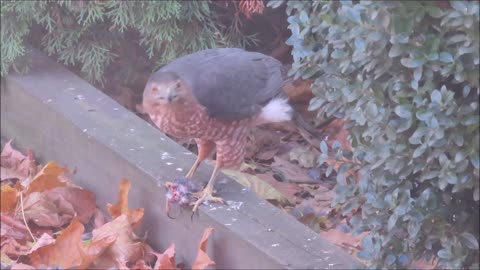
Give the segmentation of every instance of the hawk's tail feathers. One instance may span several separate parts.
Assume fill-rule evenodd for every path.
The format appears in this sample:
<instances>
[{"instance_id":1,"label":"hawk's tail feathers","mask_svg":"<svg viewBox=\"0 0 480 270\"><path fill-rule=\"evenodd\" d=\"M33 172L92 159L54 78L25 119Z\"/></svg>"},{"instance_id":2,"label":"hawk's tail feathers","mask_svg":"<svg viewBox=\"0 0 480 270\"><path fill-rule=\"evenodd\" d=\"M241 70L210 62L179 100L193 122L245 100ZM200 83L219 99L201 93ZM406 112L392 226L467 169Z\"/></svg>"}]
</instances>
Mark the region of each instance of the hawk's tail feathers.
<instances>
[{"instance_id":1,"label":"hawk's tail feathers","mask_svg":"<svg viewBox=\"0 0 480 270\"><path fill-rule=\"evenodd\" d=\"M274 98L265 105L262 109L259 118L259 124L279 122L288 121L292 119L293 111L292 107L288 104L288 100L284 98Z\"/></svg>"}]
</instances>

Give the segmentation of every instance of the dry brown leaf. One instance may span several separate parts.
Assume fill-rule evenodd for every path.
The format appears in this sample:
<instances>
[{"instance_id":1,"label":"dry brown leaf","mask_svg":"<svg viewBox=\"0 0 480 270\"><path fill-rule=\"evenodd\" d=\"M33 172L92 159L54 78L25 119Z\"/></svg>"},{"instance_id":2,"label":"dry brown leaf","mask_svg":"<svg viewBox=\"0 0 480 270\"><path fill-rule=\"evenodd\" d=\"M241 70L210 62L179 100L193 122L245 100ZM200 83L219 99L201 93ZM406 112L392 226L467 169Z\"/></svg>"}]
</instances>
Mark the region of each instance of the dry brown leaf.
<instances>
[{"instance_id":1,"label":"dry brown leaf","mask_svg":"<svg viewBox=\"0 0 480 270\"><path fill-rule=\"evenodd\" d=\"M8 224L2 222L0 225L1 225L0 232L2 239L2 240L8 238L12 238L16 240L20 240L24 241L27 236L28 236L28 232L16 228Z\"/></svg>"},{"instance_id":2,"label":"dry brown leaf","mask_svg":"<svg viewBox=\"0 0 480 270\"><path fill-rule=\"evenodd\" d=\"M275 179L272 171L268 171L260 174L256 174L257 177L269 184L284 196L291 204L295 204L296 199L295 198L295 194L301 190L298 184L289 183L285 182L281 182Z\"/></svg>"},{"instance_id":3,"label":"dry brown leaf","mask_svg":"<svg viewBox=\"0 0 480 270\"><path fill-rule=\"evenodd\" d=\"M31 221L39 226L48 227L61 227L69 223L76 213L73 205L64 198L60 196L54 200L48 196L48 193L44 192L43 193L35 192L28 195L24 200L24 210L23 212L27 221ZM18 210L15 214L17 219L22 219L22 213Z\"/></svg>"},{"instance_id":4,"label":"dry brown leaf","mask_svg":"<svg viewBox=\"0 0 480 270\"><path fill-rule=\"evenodd\" d=\"M308 170L302 168L296 164L292 163L285 159L276 155L274 158L274 162L271 166L274 171L281 172L286 179L291 182L298 183L318 183L308 176Z\"/></svg>"},{"instance_id":5,"label":"dry brown leaf","mask_svg":"<svg viewBox=\"0 0 480 270\"><path fill-rule=\"evenodd\" d=\"M17 239L22 239L24 234L28 232L28 230L24 224L24 223L10 216L3 213L1 213L1 236L10 236Z\"/></svg>"},{"instance_id":6,"label":"dry brown leaf","mask_svg":"<svg viewBox=\"0 0 480 270\"><path fill-rule=\"evenodd\" d=\"M10 168L10 169L14 169L18 168L22 161L26 159L26 156L19 151L14 149L11 145L12 141L13 140L9 140L5 145L0 155L2 168L3 167ZM28 171L27 173L23 175L28 175Z\"/></svg>"},{"instance_id":7,"label":"dry brown leaf","mask_svg":"<svg viewBox=\"0 0 480 270\"><path fill-rule=\"evenodd\" d=\"M330 123L323 129L322 134L327 138L327 144L331 147L334 141L337 141L341 143L342 147L342 149L348 150L352 150L352 148L348 138L349 133L348 132L344 127L345 120L343 119L335 119Z\"/></svg>"},{"instance_id":8,"label":"dry brown leaf","mask_svg":"<svg viewBox=\"0 0 480 270\"><path fill-rule=\"evenodd\" d=\"M320 231L319 233L321 237L347 251L350 251L352 247L358 248L360 245L361 240L367 233L365 232L357 236L354 236L350 233L345 233L335 228L325 231Z\"/></svg>"},{"instance_id":9,"label":"dry brown leaf","mask_svg":"<svg viewBox=\"0 0 480 270\"><path fill-rule=\"evenodd\" d=\"M299 221L314 231L318 233L320 233L322 231L323 223L325 222L327 218L324 216L318 216L314 213L309 213L304 215L299 218Z\"/></svg>"},{"instance_id":10,"label":"dry brown leaf","mask_svg":"<svg viewBox=\"0 0 480 270\"><path fill-rule=\"evenodd\" d=\"M278 153L279 149L277 148L270 149L266 148L267 149L263 149L258 153L257 153L255 157L259 160L269 160L273 159L274 156Z\"/></svg>"},{"instance_id":11,"label":"dry brown leaf","mask_svg":"<svg viewBox=\"0 0 480 270\"><path fill-rule=\"evenodd\" d=\"M0 181L3 181L11 179L18 179L22 181L23 180L27 177L17 172L16 170L8 168L2 166L1 168L0 166Z\"/></svg>"},{"instance_id":12,"label":"dry brown leaf","mask_svg":"<svg viewBox=\"0 0 480 270\"><path fill-rule=\"evenodd\" d=\"M289 153L289 160L292 161L296 161L301 167L309 169L312 168L316 167L317 163L317 159L318 153L309 149L305 147L299 147L292 149Z\"/></svg>"},{"instance_id":13,"label":"dry brown leaf","mask_svg":"<svg viewBox=\"0 0 480 270\"><path fill-rule=\"evenodd\" d=\"M30 246L21 244L21 243L12 238L8 238L4 237L3 239L2 237L1 248L1 252L7 255L9 258L16 259L20 256L28 253L31 248Z\"/></svg>"},{"instance_id":14,"label":"dry brown leaf","mask_svg":"<svg viewBox=\"0 0 480 270\"><path fill-rule=\"evenodd\" d=\"M63 173L68 172L68 169L60 166L55 162L51 161L45 165L41 171L34 177L28 186L26 194L29 194L35 192L40 192L58 187L65 186L67 182L60 181L59 176Z\"/></svg>"},{"instance_id":15,"label":"dry brown leaf","mask_svg":"<svg viewBox=\"0 0 480 270\"><path fill-rule=\"evenodd\" d=\"M297 102L309 102L313 96L311 89L312 80L302 80L298 79L300 80L295 80L288 83L284 86L284 90L287 94L288 95L290 100Z\"/></svg>"},{"instance_id":16,"label":"dry brown leaf","mask_svg":"<svg viewBox=\"0 0 480 270\"><path fill-rule=\"evenodd\" d=\"M145 261L146 260L140 259L142 260L138 260L134 265L130 267L130 269L141 270L152 270L152 267L149 266Z\"/></svg>"},{"instance_id":17,"label":"dry brown leaf","mask_svg":"<svg viewBox=\"0 0 480 270\"><path fill-rule=\"evenodd\" d=\"M84 224L90 220L95 210L95 199L93 193L76 187L58 187L41 193L39 192L35 192L28 195L24 200L24 213L27 221L32 221L39 226L50 227L60 227L68 223L75 215ZM20 218L21 212L16 213L17 218Z\"/></svg>"},{"instance_id":18,"label":"dry brown leaf","mask_svg":"<svg viewBox=\"0 0 480 270\"><path fill-rule=\"evenodd\" d=\"M7 268L12 266L15 262L2 251L1 253L0 251L0 258L1 266Z\"/></svg>"},{"instance_id":19,"label":"dry brown leaf","mask_svg":"<svg viewBox=\"0 0 480 270\"><path fill-rule=\"evenodd\" d=\"M34 269L32 270L38 269L30 265L21 263L17 263L13 265L12 265L10 269L11 270L27 270Z\"/></svg>"},{"instance_id":20,"label":"dry brown leaf","mask_svg":"<svg viewBox=\"0 0 480 270\"><path fill-rule=\"evenodd\" d=\"M96 229L104 225L107 221L105 216L102 211L97 208L96 208L94 213L93 222L92 222L94 229Z\"/></svg>"},{"instance_id":21,"label":"dry brown leaf","mask_svg":"<svg viewBox=\"0 0 480 270\"><path fill-rule=\"evenodd\" d=\"M44 246L52 244L56 241L55 240L50 234L44 233L43 233L40 238L38 238L29 252L30 253L31 253Z\"/></svg>"},{"instance_id":22,"label":"dry brown leaf","mask_svg":"<svg viewBox=\"0 0 480 270\"><path fill-rule=\"evenodd\" d=\"M58 237L54 243L41 247L31 253L30 257L30 261L35 268L45 268L49 266L58 266L66 269L81 266L86 256L83 249L81 238L84 231L84 227L78 220L74 218L69 226Z\"/></svg>"},{"instance_id":23,"label":"dry brown leaf","mask_svg":"<svg viewBox=\"0 0 480 270\"><path fill-rule=\"evenodd\" d=\"M412 268L426 270L431 270L438 269L438 258L432 258L432 259L428 261L423 259L414 260L412 263Z\"/></svg>"},{"instance_id":24,"label":"dry brown leaf","mask_svg":"<svg viewBox=\"0 0 480 270\"><path fill-rule=\"evenodd\" d=\"M17 197L18 193L16 189L11 187L8 185L2 185L1 188L1 196L0 194L1 203L0 207L2 213L13 213L16 207L17 203Z\"/></svg>"},{"instance_id":25,"label":"dry brown leaf","mask_svg":"<svg viewBox=\"0 0 480 270\"><path fill-rule=\"evenodd\" d=\"M71 268L86 269L95 260L114 242L116 238L111 236L92 240L90 244L86 247L83 246L81 237L84 231L84 227L78 219L74 218L71 223L53 243L45 245L33 251L30 255L30 261L32 265L38 268L44 268L47 266L58 266L64 268Z\"/></svg>"},{"instance_id":26,"label":"dry brown leaf","mask_svg":"<svg viewBox=\"0 0 480 270\"><path fill-rule=\"evenodd\" d=\"M145 244L137 239L138 238L133 231L132 226L127 215L121 215L92 232L93 236L92 241L95 242L95 241L109 237L117 238L107 250L104 257L104 261L99 265L95 261L95 267L104 267L108 265L112 266L112 262L115 263L114 267L125 268L128 262L133 263L142 258L145 248L144 249Z\"/></svg>"},{"instance_id":27,"label":"dry brown leaf","mask_svg":"<svg viewBox=\"0 0 480 270\"><path fill-rule=\"evenodd\" d=\"M37 172L38 168L35 163L34 152L27 148L28 155L26 156L19 151L14 149L11 145L12 141L11 139L10 141L6 143L0 155L1 162L1 166L10 169L15 170L17 174L19 174L25 177L31 174L35 174Z\"/></svg>"},{"instance_id":28,"label":"dry brown leaf","mask_svg":"<svg viewBox=\"0 0 480 270\"><path fill-rule=\"evenodd\" d=\"M79 269L86 269L95 261L115 242L117 238L115 235L111 235L103 238L97 239L94 242L92 239L92 241L89 245L84 248L85 254L87 255L84 259L82 263L78 268Z\"/></svg>"},{"instance_id":29,"label":"dry brown leaf","mask_svg":"<svg viewBox=\"0 0 480 270\"><path fill-rule=\"evenodd\" d=\"M204 230L204 233L199 244L199 245L196 258L192 265L192 269L204 269L211 266L215 266L215 261L211 260L206 251L206 248L208 240L214 229L210 227Z\"/></svg>"},{"instance_id":30,"label":"dry brown leaf","mask_svg":"<svg viewBox=\"0 0 480 270\"><path fill-rule=\"evenodd\" d=\"M180 269L176 267L175 260L175 244L171 244L169 248L168 248L162 253L151 252L157 257L157 260L153 269L155 270Z\"/></svg>"},{"instance_id":31,"label":"dry brown leaf","mask_svg":"<svg viewBox=\"0 0 480 270\"><path fill-rule=\"evenodd\" d=\"M132 209L128 209L128 194L131 187L129 180L125 178L120 184L119 189L119 200L115 205L109 204L107 205L108 211L111 217L115 218L121 215L127 215L129 219L132 224L133 228L137 228L140 223L142 222L144 214L144 208Z\"/></svg>"},{"instance_id":32,"label":"dry brown leaf","mask_svg":"<svg viewBox=\"0 0 480 270\"><path fill-rule=\"evenodd\" d=\"M96 208L95 201L95 195L91 192L80 188L72 187L58 187L44 192L45 196L53 201L62 201L64 200L70 203L74 210L78 219L84 224L85 224L90 220L93 215Z\"/></svg>"},{"instance_id":33,"label":"dry brown leaf","mask_svg":"<svg viewBox=\"0 0 480 270\"><path fill-rule=\"evenodd\" d=\"M269 160L268 156L272 154L267 152L278 150L277 146L280 141L279 135L275 133L275 130L269 129L262 127L255 127L251 132L247 138L246 153L246 158L255 158L265 160Z\"/></svg>"},{"instance_id":34,"label":"dry brown leaf","mask_svg":"<svg viewBox=\"0 0 480 270\"><path fill-rule=\"evenodd\" d=\"M34 154L32 150L31 149L27 149L27 156L20 164L17 170L20 172L27 172L27 175L36 175L39 169L36 165L35 160Z\"/></svg>"},{"instance_id":35,"label":"dry brown leaf","mask_svg":"<svg viewBox=\"0 0 480 270\"><path fill-rule=\"evenodd\" d=\"M268 183L264 181L255 175L250 174L236 170L223 169L222 172L233 179L240 184L245 187L249 188L253 191L260 197L266 200L271 200L276 201L281 204L286 204L290 202L288 198L281 193L274 187Z\"/></svg>"}]
</instances>

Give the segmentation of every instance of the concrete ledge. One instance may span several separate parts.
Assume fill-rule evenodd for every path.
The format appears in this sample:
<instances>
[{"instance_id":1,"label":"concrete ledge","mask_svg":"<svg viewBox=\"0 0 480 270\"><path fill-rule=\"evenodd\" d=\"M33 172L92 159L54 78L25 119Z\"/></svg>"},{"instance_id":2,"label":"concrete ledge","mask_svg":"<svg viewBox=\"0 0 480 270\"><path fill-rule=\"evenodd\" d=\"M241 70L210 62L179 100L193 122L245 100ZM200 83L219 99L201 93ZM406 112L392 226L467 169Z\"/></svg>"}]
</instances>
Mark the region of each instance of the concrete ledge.
<instances>
[{"instance_id":1,"label":"concrete ledge","mask_svg":"<svg viewBox=\"0 0 480 270\"><path fill-rule=\"evenodd\" d=\"M143 230L147 230L150 244L162 251L173 242L177 247L177 261L193 262L198 242L205 227L211 226L216 228L209 249L219 269L247 268L304 269L344 269L361 267L354 258L339 248L321 239L318 235L290 216L283 213L251 192L243 190L239 184L222 176L225 183L218 186L220 196L229 201L236 202L229 206L201 206L199 215L191 221L189 211L184 211L175 219L170 219L164 214L165 197L164 182L185 174L194 161L194 157L180 146L83 80L38 51L33 50L30 55L33 65L30 74L25 76L12 74L2 79L1 98L1 134L6 138L14 138L17 144L33 149L41 160L53 159L71 168L77 167L76 182L96 193L98 205L104 207L106 202L116 202L119 182L126 176L132 183L132 189L129 195L131 207L142 207L146 209ZM212 168L203 164L194 177L205 181L209 178Z\"/></svg>"}]
</instances>

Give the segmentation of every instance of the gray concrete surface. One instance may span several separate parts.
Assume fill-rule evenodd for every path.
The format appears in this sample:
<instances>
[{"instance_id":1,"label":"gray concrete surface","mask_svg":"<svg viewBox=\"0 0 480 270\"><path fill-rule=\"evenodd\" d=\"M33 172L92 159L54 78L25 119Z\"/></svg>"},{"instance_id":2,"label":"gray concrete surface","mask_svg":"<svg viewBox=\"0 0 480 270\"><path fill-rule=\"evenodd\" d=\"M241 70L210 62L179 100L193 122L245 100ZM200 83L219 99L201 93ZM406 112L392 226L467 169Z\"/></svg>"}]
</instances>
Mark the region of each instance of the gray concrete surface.
<instances>
[{"instance_id":1,"label":"gray concrete surface","mask_svg":"<svg viewBox=\"0 0 480 270\"><path fill-rule=\"evenodd\" d=\"M116 203L119 183L125 177L131 181L132 187L129 195L131 208L145 207L145 219L141 231L148 231L149 244L162 251L172 243L176 243L177 261L184 261L187 266L194 260L198 243L204 229L210 226L216 228L208 249L219 269L275 268L294 269L344 269L361 267L350 255L328 242L296 220L224 176L217 187L220 194L230 205L201 206L199 215L190 220L190 211L185 210L175 219L168 219L164 213L165 197L164 182L185 174L193 163L194 156L154 128L86 82L40 52L33 50L30 55L33 65L30 73L24 76L12 74L2 79L1 96L1 135L5 138L13 138L16 145L32 148L41 161L54 160L71 168L77 168L76 182L96 193L98 205L105 209L106 203ZM206 182L213 168L207 165L202 165L195 177Z\"/></svg>"}]
</instances>

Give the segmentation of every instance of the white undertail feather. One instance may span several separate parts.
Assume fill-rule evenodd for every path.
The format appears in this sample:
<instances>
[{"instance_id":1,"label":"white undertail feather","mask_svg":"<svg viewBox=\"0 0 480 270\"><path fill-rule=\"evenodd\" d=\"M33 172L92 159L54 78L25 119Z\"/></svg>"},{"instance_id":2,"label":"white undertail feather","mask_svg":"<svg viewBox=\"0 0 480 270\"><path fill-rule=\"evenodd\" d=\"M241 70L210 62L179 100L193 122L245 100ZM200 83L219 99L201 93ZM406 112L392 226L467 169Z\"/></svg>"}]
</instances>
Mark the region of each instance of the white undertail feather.
<instances>
[{"instance_id":1,"label":"white undertail feather","mask_svg":"<svg viewBox=\"0 0 480 270\"><path fill-rule=\"evenodd\" d=\"M283 98L274 98L263 107L260 116L260 123L269 123L287 121L291 120L293 111L292 107L288 104L288 100Z\"/></svg>"}]
</instances>

